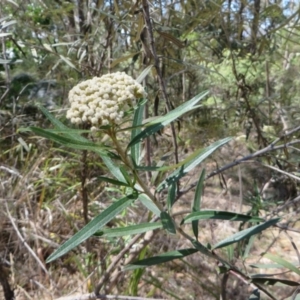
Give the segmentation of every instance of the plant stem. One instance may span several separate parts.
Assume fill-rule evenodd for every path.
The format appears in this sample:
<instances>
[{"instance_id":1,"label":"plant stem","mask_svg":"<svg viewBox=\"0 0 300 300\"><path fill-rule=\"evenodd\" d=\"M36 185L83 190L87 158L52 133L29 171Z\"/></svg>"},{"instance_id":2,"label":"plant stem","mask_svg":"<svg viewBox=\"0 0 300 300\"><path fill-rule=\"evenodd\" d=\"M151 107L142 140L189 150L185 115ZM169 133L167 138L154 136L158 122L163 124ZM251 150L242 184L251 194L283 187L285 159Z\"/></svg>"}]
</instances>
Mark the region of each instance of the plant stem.
<instances>
[{"instance_id":1,"label":"plant stem","mask_svg":"<svg viewBox=\"0 0 300 300\"><path fill-rule=\"evenodd\" d=\"M130 169L143 191L154 203L159 209L161 211L163 211L163 207L161 203L159 202L151 191L141 178L133 166L132 163L123 149L116 137L116 132L112 129L108 131L108 135L110 136L117 151L125 165Z\"/></svg>"}]
</instances>

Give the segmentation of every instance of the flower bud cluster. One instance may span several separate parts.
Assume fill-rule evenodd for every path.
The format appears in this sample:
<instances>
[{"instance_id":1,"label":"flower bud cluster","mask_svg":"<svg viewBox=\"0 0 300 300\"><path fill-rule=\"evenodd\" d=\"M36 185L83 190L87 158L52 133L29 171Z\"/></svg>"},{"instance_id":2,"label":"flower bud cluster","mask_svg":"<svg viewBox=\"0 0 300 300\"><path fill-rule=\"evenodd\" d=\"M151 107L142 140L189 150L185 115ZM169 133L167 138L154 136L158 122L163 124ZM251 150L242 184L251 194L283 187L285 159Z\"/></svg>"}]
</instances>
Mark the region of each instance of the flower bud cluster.
<instances>
[{"instance_id":1,"label":"flower bud cluster","mask_svg":"<svg viewBox=\"0 0 300 300\"><path fill-rule=\"evenodd\" d=\"M90 124L92 130L96 130L98 126L111 124L120 122L124 114L123 110L126 106L128 104L132 103L135 99L145 97L146 95L143 87L136 81L134 79L123 72L115 72L117 73L108 74L81 82L69 91L69 101L71 106L67 113L66 117L74 124Z\"/></svg>"}]
</instances>

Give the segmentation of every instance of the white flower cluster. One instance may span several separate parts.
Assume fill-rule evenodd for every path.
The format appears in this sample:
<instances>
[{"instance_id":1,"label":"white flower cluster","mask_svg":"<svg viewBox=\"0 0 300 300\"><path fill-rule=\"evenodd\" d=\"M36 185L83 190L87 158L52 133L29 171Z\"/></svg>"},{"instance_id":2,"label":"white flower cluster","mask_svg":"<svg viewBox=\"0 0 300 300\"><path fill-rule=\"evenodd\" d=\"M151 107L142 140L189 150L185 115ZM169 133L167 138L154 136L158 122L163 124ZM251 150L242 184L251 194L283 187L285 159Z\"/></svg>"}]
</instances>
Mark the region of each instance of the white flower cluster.
<instances>
[{"instance_id":1,"label":"white flower cluster","mask_svg":"<svg viewBox=\"0 0 300 300\"><path fill-rule=\"evenodd\" d=\"M141 98L146 96L144 89L137 81L123 72L118 72L116 73L108 74L81 82L69 91L69 101L71 106L67 113L66 117L71 120L72 123L79 124L86 123L91 125L91 130L96 130L99 125L107 125L111 123L119 123L125 113L122 110L126 105L138 98Z\"/></svg>"}]
</instances>

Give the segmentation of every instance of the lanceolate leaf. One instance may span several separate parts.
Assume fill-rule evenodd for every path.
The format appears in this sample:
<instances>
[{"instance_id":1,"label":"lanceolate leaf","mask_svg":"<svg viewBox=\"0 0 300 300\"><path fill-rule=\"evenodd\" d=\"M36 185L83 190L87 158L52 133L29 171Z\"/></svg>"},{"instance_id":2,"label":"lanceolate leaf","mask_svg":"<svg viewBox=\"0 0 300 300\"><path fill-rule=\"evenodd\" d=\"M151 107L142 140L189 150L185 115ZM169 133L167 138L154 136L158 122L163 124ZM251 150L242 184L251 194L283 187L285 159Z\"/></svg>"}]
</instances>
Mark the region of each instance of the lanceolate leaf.
<instances>
[{"instance_id":1,"label":"lanceolate leaf","mask_svg":"<svg viewBox=\"0 0 300 300\"><path fill-rule=\"evenodd\" d=\"M81 150L99 151L102 155L108 155L108 152L104 149L107 147L102 147L99 145L92 143L88 141L81 141L61 135L56 134L47 130L35 127L30 127L30 130L36 134L63 145L74 149Z\"/></svg>"},{"instance_id":2,"label":"lanceolate leaf","mask_svg":"<svg viewBox=\"0 0 300 300\"><path fill-rule=\"evenodd\" d=\"M117 228L109 229L104 229L96 234L97 236L106 237L118 237L132 235L140 234L149 231L157 229L162 228L162 223L160 222L156 222L154 223L144 223L136 225L132 225L130 226Z\"/></svg>"},{"instance_id":3,"label":"lanceolate leaf","mask_svg":"<svg viewBox=\"0 0 300 300\"><path fill-rule=\"evenodd\" d=\"M168 210L170 211L175 202L176 198L177 188L177 184L175 183L173 184L169 187L167 199Z\"/></svg>"},{"instance_id":4,"label":"lanceolate leaf","mask_svg":"<svg viewBox=\"0 0 300 300\"><path fill-rule=\"evenodd\" d=\"M97 149L92 150L99 155L102 159L104 163L110 171L118 180L119 181L126 183L126 181L123 175L120 170L107 155L103 155L102 151ZM46 108L39 104L39 108L47 118L57 129L65 131L68 131L69 128L62 123L51 114ZM65 133L64 136L73 140L76 140L82 142L89 142L90 144L90 141L79 134L75 133L72 129L70 131Z\"/></svg>"},{"instance_id":5,"label":"lanceolate leaf","mask_svg":"<svg viewBox=\"0 0 300 300\"><path fill-rule=\"evenodd\" d=\"M251 236L259 233L273 225L275 225L280 219L281 218L276 218L267 221L262 224L251 227L247 229L241 231L227 238L213 246L213 249L221 248L226 246L237 242L246 238L251 237Z\"/></svg>"},{"instance_id":6,"label":"lanceolate leaf","mask_svg":"<svg viewBox=\"0 0 300 300\"><path fill-rule=\"evenodd\" d=\"M194 212L188 215L182 220L181 224L192 222L196 220L212 219L227 220L233 221L254 222L262 222L265 220L264 219L247 215L240 214L232 212L223 211L211 210L201 210L203 211Z\"/></svg>"},{"instance_id":7,"label":"lanceolate leaf","mask_svg":"<svg viewBox=\"0 0 300 300\"><path fill-rule=\"evenodd\" d=\"M139 194L139 197L138 197L140 201L146 208L152 212L157 216L159 217L161 212L151 199L145 194L141 193L143 194Z\"/></svg>"},{"instance_id":8,"label":"lanceolate leaf","mask_svg":"<svg viewBox=\"0 0 300 300\"><path fill-rule=\"evenodd\" d=\"M136 77L136 81L140 83L142 83L142 82L149 73L151 70L153 66L154 65L148 65L150 66L146 67L138 77L137 79Z\"/></svg>"},{"instance_id":9,"label":"lanceolate leaf","mask_svg":"<svg viewBox=\"0 0 300 300\"><path fill-rule=\"evenodd\" d=\"M200 176L199 180L197 184L195 193L194 198L192 209L193 212L198 212L200 209L202 195L203 189L203 185L205 177L205 169L203 169ZM196 239L198 239L198 220L193 220L192 223L193 232L195 236Z\"/></svg>"},{"instance_id":10,"label":"lanceolate leaf","mask_svg":"<svg viewBox=\"0 0 300 300\"><path fill-rule=\"evenodd\" d=\"M160 217L162 222L163 228L167 231L172 234L176 234L176 230L174 222L170 215L166 212L161 212Z\"/></svg>"},{"instance_id":11,"label":"lanceolate leaf","mask_svg":"<svg viewBox=\"0 0 300 300\"><path fill-rule=\"evenodd\" d=\"M52 254L48 257L47 262L48 263L58 258L67 253L93 235L116 216L132 203L136 199L130 196L127 196L117 201L110 206L97 216L79 231L72 237L61 246Z\"/></svg>"},{"instance_id":12,"label":"lanceolate leaf","mask_svg":"<svg viewBox=\"0 0 300 300\"><path fill-rule=\"evenodd\" d=\"M293 272L294 272L299 275L300 275L300 270L293 264L280 257L279 256L268 253L263 256L268 258L277 264L281 265L286 268Z\"/></svg>"},{"instance_id":13,"label":"lanceolate leaf","mask_svg":"<svg viewBox=\"0 0 300 300\"><path fill-rule=\"evenodd\" d=\"M281 279L272 277L268 277L264 276L259 277L259 276L260 275L256 276L253 278L251 275L252 280L251 280L253 283L266 285L270 285L275 286L273 285L280 286L284 285L293 286L299 286L300 284L299 282L294 281L285 279Z\"/></svg>"},{"instance_id":14,"label":"lanceolate leaf","mask_svg":"<svg viewBox=\"0 0 300 300\"><path fill-rule=\"evenodd\" d=\"M145 105L145 103L143 104L138 106L138 107L135 111L134 116L133 123L132 125L134 129L131 132L131 140L135 138L141 131L141 127L138 126L142 124L142 123ZM141 152L141 143L139 142L130 147L131 153L132 159L133 159L136 165L138 165L140 164Z\"/></svg>"},{"instance_id":15,"label":"lanceolate leaf","mask_svg":"<svg viewBox=\"0 0 300 300\"><path fill-rule=\"evenodd\" d=\"M130 187L130 185L126 183L113 179L107 177L101 176L99 176L96 178L102 181L110 183L117 186L123 186Z\"/></svg>"},{"instance_id":16,"label":"lanceolate leaf","mask_svg":"<svg viewBox=\"0 0 300 300\"><path fill-rule=\"evenodd\" d=\"M135 262L124 267L124 271L147 267L167 262L177 259L184 258L184 257L195 253L199 251L198 250L193 248L188 248L190 249L184 249L167 252L162 254L158 256L153 257L138 261Z\"/></svg>"},{"instance_id":17,"label":"lanceolate leaf","mask_svg":"<svg viewBox=\"0 0 300 300\"><path fill-rule=\"evenodd\" d=\"M202 162L221 146L225 144L231 140L231 138L229 137L216 142L204 149L199 149L199 150L194 152L194 153L184 160L184 164L176 170L170 175L162 182L160 183L156 189L157 193L161 191L172 184L172 183L176 182L194 168Z\"/></svg>"},{"instance_id":18,"label":"lanceolate leaf","mask_svg":"<svg viewBox=\"0 0 300 300\"><path fill-rule=\"evenodd\" d=\"M129 186L133 186L132 185L131 179L127 171L123 165L122 167L121 165L120 170L124 178Z\"/></svg>"},{"instance_id":19,"label":"lanceolate leaf","mask_svg":"<svg viewBox=\"0 0 300 300\"><path fill-rule=\"evenodd\" d=\"M201 93L192 99L186 102L170 112L164 116L156 118L152 121L146 124L146 128L140 133L132 139L128 146L129 147L130 147L147 137L148 137L155 133L185 113L198 107L196 104L205 97L208 93L207 91Z\"/></svg>"}]
</instances>

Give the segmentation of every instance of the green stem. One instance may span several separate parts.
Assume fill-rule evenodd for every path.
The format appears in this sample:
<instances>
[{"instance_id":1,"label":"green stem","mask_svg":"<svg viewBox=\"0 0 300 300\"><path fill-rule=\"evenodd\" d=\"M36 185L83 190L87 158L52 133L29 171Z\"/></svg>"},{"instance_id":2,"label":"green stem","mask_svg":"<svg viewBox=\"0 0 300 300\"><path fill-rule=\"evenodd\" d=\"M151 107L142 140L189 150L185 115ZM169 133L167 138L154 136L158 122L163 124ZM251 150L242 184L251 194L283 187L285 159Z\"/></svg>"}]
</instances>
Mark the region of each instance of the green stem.
<instances>
[{"instance_id":1,"label":"green stem","mask_svg":"<svg viewBox=\"0 0 300 300\"><path fill-rule=\"evenodd\" d=\"M127 155L118 141L116 137L116 134L113 128L109 130L108 135L110 136L117 151L125 165L131 170L137 180L138 183L144 192L154 203L159 209L161 211L163 211L163 207L162 205L155 197L148 187L140 177L136 170L134 168L130 159L128 159Z\"/></svg>"}]
</instances>

